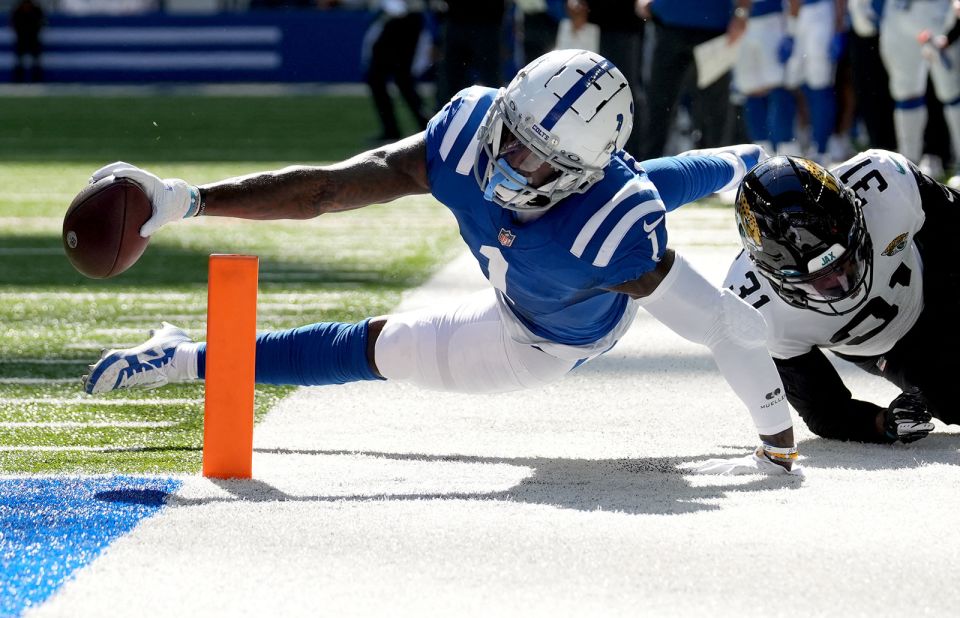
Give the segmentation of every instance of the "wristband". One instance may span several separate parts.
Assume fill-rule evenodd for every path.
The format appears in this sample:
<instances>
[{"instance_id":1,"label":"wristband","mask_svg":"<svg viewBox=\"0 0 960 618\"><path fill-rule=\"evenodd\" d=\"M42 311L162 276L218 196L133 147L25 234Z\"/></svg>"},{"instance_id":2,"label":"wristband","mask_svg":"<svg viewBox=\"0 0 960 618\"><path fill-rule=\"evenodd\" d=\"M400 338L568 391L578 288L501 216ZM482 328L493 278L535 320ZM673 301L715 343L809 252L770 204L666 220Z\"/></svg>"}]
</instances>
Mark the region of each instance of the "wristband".
<instances>
[{"instance_id":1,"label":"wristband","mask_svg":"<svg viewBox=\"0 0 960 618\"><path fill-rule=\"evenodd\" d=\"M205 208L205 203L198 187L194 186L189 186L190 198L190 204L188 210L183 218L188 218L201 216L204 212Z\"/></svg>"},{"instance_id":2,"label":"wristband","mask_svg":"<svg viewBox=\"0 0 960 618\"><path fill-rule=\"evenodd\" d=\"M799 456L799 451L797 446L795 445L791 447L779 447L763 443L761 448L765 456L772 460L783 461L790 461L797 460Z\"/></svg>"}]
</instances>

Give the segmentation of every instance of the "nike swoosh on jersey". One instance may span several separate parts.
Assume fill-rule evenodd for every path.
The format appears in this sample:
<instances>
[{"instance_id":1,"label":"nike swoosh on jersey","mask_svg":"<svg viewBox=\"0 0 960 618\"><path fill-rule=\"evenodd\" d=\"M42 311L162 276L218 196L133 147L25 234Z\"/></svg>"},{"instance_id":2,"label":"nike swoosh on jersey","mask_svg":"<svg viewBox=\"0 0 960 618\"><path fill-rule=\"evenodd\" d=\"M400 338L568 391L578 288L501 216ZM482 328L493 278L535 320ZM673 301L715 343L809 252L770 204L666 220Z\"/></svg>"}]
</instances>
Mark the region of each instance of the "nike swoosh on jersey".
<instances>
[{"instance_id":1,"label":"nike swoosh on jersey","mask_svg":"<svg viewBox=\"0 0 960 618\"><path fill-rule=\"evenodd\" d=\"M660 224L663 220L665 216L660 216L658 219L651 223L643 222L643 228L646 233L650 232Z\"/></svg>"}]
</instances>

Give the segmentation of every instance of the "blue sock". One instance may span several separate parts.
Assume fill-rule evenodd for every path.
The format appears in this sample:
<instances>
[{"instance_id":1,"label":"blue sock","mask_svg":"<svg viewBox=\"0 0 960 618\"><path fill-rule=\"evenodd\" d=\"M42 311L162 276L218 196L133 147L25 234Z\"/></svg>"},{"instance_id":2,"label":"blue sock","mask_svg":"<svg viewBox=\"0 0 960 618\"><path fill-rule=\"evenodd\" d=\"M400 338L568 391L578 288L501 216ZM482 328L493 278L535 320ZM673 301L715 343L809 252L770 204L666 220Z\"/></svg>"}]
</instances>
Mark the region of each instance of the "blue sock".
<instances>
[{"instance_id":1,"label":"blue sock","mask_svg":"<svg viewBox=\"0 0 960 618\"><path fill-rule=\"evenodd\" d=\"M776 88L770 92L769 97L771 141L776 145L784 144L790 142L794 139L794 127L796 112L796 102L792 93L784 88Z\"/></svg>"},{"instance_id":2,"label":"blue sock","mask_svg":"<svg viewBox=\"0 0 960 618\"><path fill-rule=\"evenodd\" d=\"M381 379L371 368L366 357L369 327L369 319L355 324L328 322L318 323L294 329L264 333L257 337L255 382L264 384L307 385L341 384L356 381ZM197 355L198 374L202 380L205 376L206 344L200 344Z\"/></svg>"},{"instance_id":3,"label":"blue sock","mask_svg":"<svg viewBox=\"0 0 960 618\"><path fill-rule=\"evenodd\" d=\"M746 124L750 139L755 142L760 141L770 141L768 121L768 102L769 100L767 96L747 96L744 107Z\"/></svg>"},{"instance_id":4,"label":"blue sock","mask_svg":"<svg viewBox=\"0 0 960 618\"><path fill-rule=\"evenodd\" d=\"M812 130L812 138L820 154L826 152L829 138L833 132L835 121L835 108L834 91L832 87L817 89L813 89L805 87L804 90L810 110L810 115Z\"/></svg>"}]
</instances>

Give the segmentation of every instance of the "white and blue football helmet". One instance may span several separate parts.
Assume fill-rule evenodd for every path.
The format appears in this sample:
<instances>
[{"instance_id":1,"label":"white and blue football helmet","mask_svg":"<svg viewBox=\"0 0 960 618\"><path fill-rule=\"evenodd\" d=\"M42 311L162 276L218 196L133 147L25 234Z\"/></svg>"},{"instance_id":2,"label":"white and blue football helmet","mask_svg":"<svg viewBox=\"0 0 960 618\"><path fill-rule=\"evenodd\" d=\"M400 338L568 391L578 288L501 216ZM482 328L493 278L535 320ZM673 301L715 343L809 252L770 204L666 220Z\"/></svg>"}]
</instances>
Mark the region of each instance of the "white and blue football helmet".
<instances>
[{"instance_id":1,"label":"white and blue football helmet","mask_svg":"<svg viewBox=\"0 0 960 618\"><path fill-rule=\"evenodd\" d=\"M541 56L519 71L507 87L500 89L479 130L479 151L474 166L474 174L486 198L507 209L523 212L543 212L570 194L583 192L602 178L613 154L623 148L633 128L633 98L627 79L612 63L596 53L583 50L557 50ZM545 162L553 168L553 173L539 186L531 186L524 175L507 163L506 152L515 152L517 148L529 149L521 170L531 172Z\"/></svg>"}]
</instances>

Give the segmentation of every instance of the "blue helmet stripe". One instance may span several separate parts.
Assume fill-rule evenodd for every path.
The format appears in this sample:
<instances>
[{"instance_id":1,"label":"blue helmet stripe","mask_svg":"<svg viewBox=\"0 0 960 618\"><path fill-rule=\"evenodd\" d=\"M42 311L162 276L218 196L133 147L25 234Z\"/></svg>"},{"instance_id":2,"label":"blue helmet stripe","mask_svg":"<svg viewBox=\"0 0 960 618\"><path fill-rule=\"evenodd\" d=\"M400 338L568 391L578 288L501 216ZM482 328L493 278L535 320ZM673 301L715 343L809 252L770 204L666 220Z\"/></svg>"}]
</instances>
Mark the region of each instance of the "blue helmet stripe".
<instances>
[{"instance_id":1,"label":"blue helmet stripe","mask_svg":"<svg viewBox=\"0 0 960 618\"><path fill-rule=\"evenodd\" d=\"M551 131L563 115L586 91L601 75L611 70L614 66L609 60L604 60L585 73L557 102L540 123L542 127Z\"/></svg>"}]
</instances>

